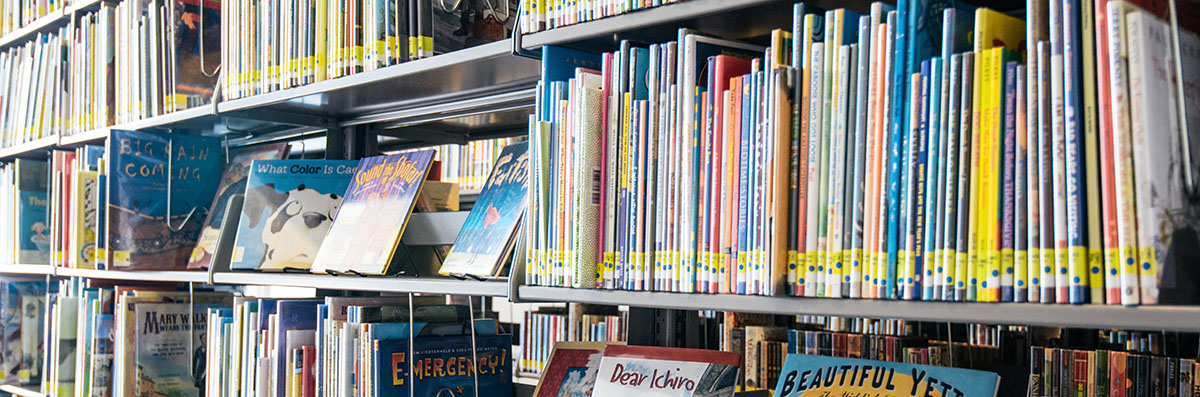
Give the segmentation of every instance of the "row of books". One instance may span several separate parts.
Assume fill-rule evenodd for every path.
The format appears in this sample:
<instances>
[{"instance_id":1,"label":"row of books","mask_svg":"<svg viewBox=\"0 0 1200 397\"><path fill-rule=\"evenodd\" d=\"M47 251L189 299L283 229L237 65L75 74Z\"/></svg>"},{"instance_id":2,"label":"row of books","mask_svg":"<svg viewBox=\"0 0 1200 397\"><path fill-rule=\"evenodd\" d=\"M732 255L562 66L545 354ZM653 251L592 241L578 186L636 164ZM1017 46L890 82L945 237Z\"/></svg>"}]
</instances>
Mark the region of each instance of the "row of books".
<instances>
[{"instance_id":1,"label":"row of books","mask_svg":"<svg viewBox=\"0 0 1200 397\"><path fill-rule=\"evenodd\" d=\"M1200 389L1200 384L1194 376L1200 370L1200 366L1195 359L1155 356L1117 351L1099 350L1076 350L1033 346L1031 350L1031 364L1029 378L1029 396L1041 397L1085 395L1104 396L1162 396L1171 397L1194 396Z\"/></svg>"},{"instance_id":2,"label":"row of books","mask_svg":"<svg viewBox=\"0 0 1200 397\"><path fill-rule=\"evenodd\" d=\"M399 238L413 209L427 211L457 209L456 184L431 182L437 189L421 190L432 166L432 149L369 157L360 161L328 160L286 160L288 145L272 144L224 150L219 139L190 135L114 130L106 147L90 146L52 152L48 161L22 160L0 167L0 189L7 204L0 209L0 217L10 220L11 238L3 241L4 263L43 264L89 269L148 270L208 268L219 255L235 270L311 270L322 273L385 274L401 270L389 265L409 252L400 248ZM494 171L441 270L444 274L489 277L505 274L516 240L515 227L524 214L525 144L513 143L498 152Z\"/></svg>"},{"instance_id":3,"label":"row of books","mask_svg":"<svg viewBox=\"0 0 1200 397\"><path fill-rule=\"evenodd\" d=\"M224 97L234 99L289 88L354 74L508 38L516 23L518 0L505 0L490 4L469 2L447 3L429 0L371 0L361 3L348 3L320 0L273 0L268 2L238 1L224 6L220 26L223 73L221 83Z\"/></svg>"},{"instance_id":4,"label":"row of books","mask_svg":"<svg viewBox=\"0 0 1200 397\"><path fill-rule=\"evenodd\" d=\"M46 395L109 396L132 395L153 395L171 392L180 395L198 395L202 393L203 367L195 364L204 356L206 324L203 312L209 307L228 306L232 296L226 293L200 292L193 294L161 287L95 286L81 278L57 282L57 293L51 294L42 314L46 319L43 339L39 342L45 357L40 388ZM194 309L198 315L189 315Z\"/></svg>"},{"instance_id":5,"label":"row of books","mask_svg":"<svg viewBox=\"0 0 1200 397\"><path fill-rule=\"evenodd\" d=\"M676 3L683 0L589 0L581 1L559 0L530 0L522 3L520 28L523 33L533 33L572 25L640 10Z\"/></svg>"},{"instance_id":6,"label":"row of books","mask_svg":"<svg viewBox=\"0 0 1200 397\"><path fill-rule=\"evenodd\" d=\"M39 18L59 12L65 7L67 2L60 0L9 0L0 2L0 36L8 34L23 27L27 26L38 20Z\"/></svg>"},{"instance_id":7,"label":"row of books","mask_svg":"<svg viewBox=\"0 0 1200 397\"><path fill-rule=\"evenodd\" d=\"M517 138L502 138L496 139L475 141L469 142L464 145L447 144L438 146L436 158L440 163L440 181L451 182L457 183L460 189L468 191L479 191L484 187L493 165L504 147L517 142Z\"/></svg>"},{"instance_id":8,"label":"row of books","mask_svg":"<svg viewBox=\"0 0 1200 397\"><path fill-rule=\"evenodd\" d=\"M3 342L0 346L0 383L25 385L38 384L43 373L44 356L44 337L47 327L46 306L48 294L56 292L57 284L48 284L43 281L6 281L0 281L0 330L3 336Z\"/></svg>"},{"instance_id":9,"label":"row of books","mask_svg":"<svg viewBox=\"0 0 1200 397\"><path fill-rule=\"evenodd\" d=\"M1198 207L1186 197L1184 174L1197 164L1183 157L1181 133L1200 130L1200 113L1178 107L1191 99L1176 94L1200 66L1195 51L1185 50L1179 62L1172 62L1165 5L1147 9L1125 1L1100 2L1082 10L1052 2L1030 1L1028 20L961 4L937 10L912 0L895 7L875 2L866 15L843 9L821 11L796 3L792 29L776 29L766 48L680 29L677 41L645 46L624 40L619 51L601 54L555 47L544 48L538 104L529 127L534 149L529 223L526 278L527 284L591 288L826 297L1005 302L1152 304L1159 302L1164 274L1178 274L1194 257L1179 247L1194 243ZM1184 49L1200 47L1200 37L1185 28L1178 37ZM1094 29L1092 20L1111 20L1108 29ZM1184 81L1175 81L1177 64L1182 65Z\"/></svg>"},{"instance_id":10,"label":"row of books","mask_svg":"<svg viewBox=\"0 0 1200 397\"><path fill-rule=\"evenodd\" d=\"M517 373L529 376L539 376L544 372L549 361L554 347L559 341L586 342L622 342L626 341L627 325L626 314L583 314L573 309L564 314L561 310L536 311L526 311L521 321L521 352L517 358Z\"/></svg>"},{"instance_id":11,"label":"row of books","mask_svg":"<svg viewBox=\"0 0 1200 397\"><path fill-rule=\"evenodd\" d=\"M211 323L221 325L208 334L207 373L205 380L209 396L385 396L436 395L438 390L448 389L471 395L476 387L496 396L512 395L512 336L501 334L495 319L470 320L472 313L464 305L445 305L445 297L426 296L414 298L411 303L408 297L329 297L322 299L269 299L237 298L232 309L211 309L207 313Z\"/></svg>"},{"instance_id":12,"label":"row of books","mask_svg":"<svg viewBox=\"0 0 1200 397\"><path fill-rule=\"evenodd\" d=\"M63 126L63 115L65 92L63 85L63 57L66 49L60 44L70 33L65 27L48 33L39 33L22 45L11 47L0 54L0 132L2 136L0 147L9 147L51 136Z\"/></svg>"}]
</instances>

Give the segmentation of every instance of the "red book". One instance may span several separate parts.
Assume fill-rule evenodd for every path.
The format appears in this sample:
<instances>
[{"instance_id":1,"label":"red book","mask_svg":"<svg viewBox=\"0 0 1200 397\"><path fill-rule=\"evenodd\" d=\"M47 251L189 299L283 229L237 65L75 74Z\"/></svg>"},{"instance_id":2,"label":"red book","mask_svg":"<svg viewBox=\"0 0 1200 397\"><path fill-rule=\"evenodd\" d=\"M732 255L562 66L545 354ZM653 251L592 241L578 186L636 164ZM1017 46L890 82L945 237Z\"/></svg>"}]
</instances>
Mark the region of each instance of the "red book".
<instances>
[{"instance_id":1,"label":"red book","mask_svg":"<svg viewBox=\"0 0 1200 397\"><path fill-rule=\"evenodd\" d=\"M306 345L301 347L302 361L301 383L302 387L301 392L302 397L315 397L315 360L316 356L315 346L311 345Z\"/></svg>"},{"instance_id":2,"label":"red book","mask_svg":"<svg viewBox=\"0 0 1200 397\"><path fill-rule=\"evenodd\" d=\"M717 172L725 168L718 165L730 163L731 157L722 162L722 155L732 156L732 151L723 153L724 149L729 148L733 138L731 131L726 131L727 123L724 119L725 99L724 91L730 90L731 79L749 73L751 69L751 61L724 55L713 56L713 71L709 89L713 112L713 128L712 135L713 143L712 158L713 170L711 174L710 193L715 203L719 202L723 188L730 192L727 188L729 184L728 172ZM721 239L721 230L729 230L733 218L729 217L729 210L713 204L710 210L714 220L720 220L720 227L712 227L708 236L711 252L715 253L713 265L722 266L716 261L724 261L727 274L732 272L733 266L723 254L729 252L728 242ZM725 205L736 205L735 196L729 195ZM730 283L724 292L728 293L736 284ZM714 284L712 291L716 292L718 285ZM717 279L711 280L716 283Z\"/></svg>"}]
</instances>

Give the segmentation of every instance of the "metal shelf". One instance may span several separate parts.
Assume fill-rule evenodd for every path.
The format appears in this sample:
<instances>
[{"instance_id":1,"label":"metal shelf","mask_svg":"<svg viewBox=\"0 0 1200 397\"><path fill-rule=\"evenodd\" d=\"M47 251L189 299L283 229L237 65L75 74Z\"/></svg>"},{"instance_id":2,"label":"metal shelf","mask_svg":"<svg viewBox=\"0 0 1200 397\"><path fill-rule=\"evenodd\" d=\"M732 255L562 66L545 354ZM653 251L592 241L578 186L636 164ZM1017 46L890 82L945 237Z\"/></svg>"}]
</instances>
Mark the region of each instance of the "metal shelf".
<instances>
[{"instance_id":1,"label":"metal shelf","mask_svg":"<svg viewBox=\"0 0 1200 397\"><path fill-rule=\"evenodd\" d=\"M261 130L274 128L274 123L243 120L230 120L215 114L215 105L208 104L135 121L61 137L58 142L59 147L73 147L91 144L103 144L112 130L162 130L203 135L222 135L231 131L254 130Z\"/></svg>"},{"instance_id":2,"label":"metal shelf","mask_svg":"<svg viewBox=\"0 0 1200 397\"><path fill-rule=\"evenodd\" d=\"M24 387L13 385L0 385L0 391L6 392L11 394L15 396L28 397L46 397L46 395L38 392L23 388Z\"/></svg>"},{"instance_id":3,"label":"metal shelf","mask_svg":"<svg viewBox=\"0 0 1200 397\"><path fill-rule=\"evenodd\" d=\"M58 276L71 277L78 277L98 279L142 281L169 282L182 282L205 283L209 282L207 272L201 271L131 271L60 268L56 271Z\"/></svg>"},{"instance_id":4,"label":"metal shelf","mask_svg":"<svg viewBox=\"0 0 1200 397\"><path fill-rule=\"evenodd\" d=\"M30 157L45 158L46 154L45 150L54 147L58 142L58 136L54 135L19 144L8 148L0 149L0 158L5 159L9 159L19 157Z\"/></svg>"},{"instance_id":5,"label":"metal shelf","mask_svg":"<svg viewBox=\"0 0 1200 397\"><path fill-rule=\"evenodd\" d=\"M711 294L700 294L521 286L518 291L521 301L545 301L572 302L692 310L708 310L796 315L818 315L877 318L898 318L921 321L1047 326L1085 328L1200 332L1200 306L1151 306L1129 307L1101 305L1058 305L1027 303L993 303L807 298L776 296L754 296Z\"/></svg>"},{"instance_id":6,"label":"metal shelf","mask_svg":"<svg viewBox=\"0 0 1200 397\"><path fill-rule=\"evenodd\" d=\"M355 121L365 119L375 122L403 120L408 114L389 114L401 110L410 112L414 109L432 106L452 107L467 100L505 94L520 90L533 88L539 78L539 66L537 61L511 55L511 42L507 39L461 50L316 83L222 102L216 106L220 115L250 119L284 119L303 124L338 126L356 125ZM455 109L439 108L439 112L447 112Z\"/></svg>"},{"instance_id":7,"label":"metal shelf","mask_svg":"<svg viewBox=\"0 0 1200 397\"><path fill-rule=\"evenodd\" d=\"M507 282L462 280L447 278L409 278L373 276L365 277L350 275L335 276L312 274L243 272L221 272L212 274L214 283L220 284L278 286L302 287L333 290L375 291L380 292L405 292L431 294L441 294L506 297L509 289Z\"/></svg>"},{"instance_id":8,"label":"metal shelf","mask_svg":"<svg viewBox=\"0 0 1200 397\"><path fill-rule=\"evenodd\" d=\"M12 274L35 275L55 275L55 266L39 264L10 264L8 265L0 265L0 274Z\"/></svg>"}]
</instances>

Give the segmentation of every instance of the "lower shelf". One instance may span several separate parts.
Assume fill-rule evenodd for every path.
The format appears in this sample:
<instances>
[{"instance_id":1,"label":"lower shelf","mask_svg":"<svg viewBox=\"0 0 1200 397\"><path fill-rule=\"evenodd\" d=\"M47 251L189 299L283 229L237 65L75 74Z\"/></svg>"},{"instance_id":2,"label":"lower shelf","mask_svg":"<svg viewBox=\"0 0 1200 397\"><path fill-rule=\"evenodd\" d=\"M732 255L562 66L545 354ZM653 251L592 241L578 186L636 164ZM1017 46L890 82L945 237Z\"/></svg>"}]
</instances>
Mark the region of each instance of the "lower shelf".
<instances>
[{"instance_id":1,"label":"lower shelf","mask_svg":"<svg viewBox=\"0 0 1200 397\"><path fill-rule=\"evenodd\" d=\"M875 318L895 318L924 321L1087 328L1193 332L1200 331L1200 306L1149 306L1131 307L1100 305L1068 305L1025 303L991 303L809 298L778 296L754 296L677 293L522 286L518 289L520 301L547 302L569 302L692 310L710 310L795 315L818 315Z\"/></svg>"},{"instance_id":2,"label":"lower shelf","mask_svg":"<svg viewBox=\"0 0 1200 397\"><path fill-rule=\"evenodd\" d=\"M0 385L0 391L8 393L15 396L30 397L46 397L44 394L14 385ZM26 386L29 387L34 387L32 386Z\"/></svg>"},{"instance_id":3,"label":"lower shelf","mask_svg":"<svg viewBox=\"0 0 1200 397\"><path fill-rule=\"evenodd\" d=\"M392 292L404 292L434 294L456 294L478 296L504 297L508 295L509 287L507 282L497 281L483 281L461 280L446 278L415 278L342 275L338 276L310 274L269 273L247 272L227 272L213 274L213 283L221 284L303 287L323 289Z\"/></svg>"}]
</instances>

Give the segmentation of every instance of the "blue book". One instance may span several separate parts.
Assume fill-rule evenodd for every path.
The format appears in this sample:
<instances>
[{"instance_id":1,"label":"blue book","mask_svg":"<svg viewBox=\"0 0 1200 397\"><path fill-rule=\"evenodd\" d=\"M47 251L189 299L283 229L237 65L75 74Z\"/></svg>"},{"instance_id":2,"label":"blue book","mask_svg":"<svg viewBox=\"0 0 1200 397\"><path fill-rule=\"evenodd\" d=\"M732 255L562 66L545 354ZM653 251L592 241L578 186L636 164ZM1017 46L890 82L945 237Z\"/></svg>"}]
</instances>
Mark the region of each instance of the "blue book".
<instances>
[{"instance_id":1,"label":"blue book","mask_svg":"<svg viewBox=\"0 0 1200 397\"><path fill-rule=\"evenodd\" d=\"M323 299L288 299L278 301L277 308L278 327L276 330L275 341L281 353L274 357L277 374L284 374L288 364L285 349L288 345L288 330L315 330L317 326L317 305L322 303ZM285 390L287 377L279 376L276 383L277 390Z\"/></svg>"},{"instance_id":2,"label":"blue book","mask_svg":"<svg viewBox=\"0 0 1200 397\"><path fill-rule=\"evenodd\" d=\"M501 268L502 259L510 252L514 244L519 222L524 216L527 200L527 169L529 161L527 142L518 142L503 148L477 200L468 216L439 272L443 274L468 274L478 276L494 276Z\"/></svg>"},{"instance_id":3,"label":"blue book","mask_svg":"<svg viewBox=\"0 0 1200 397\"><path fill-rule=\"evenodd\" d=\"M104 156L105 148L104 146L94 145L87 145L82 148L83 151L81 160L84 166L89 170L98 170L99 164L99 160Z\"/></svg>"},{"instance_id":4,"label":"blue book","mask_svg":"<svg viewBox=\"0 0 1200 397\"><path fill-rule=\"evenodd\" d=\"M454 395L472 396L476 394L475 385L478 378L479 395L498 397L512 397L512 343L510 335L482 335L477 337L472 350L472 342L469 336L458 336L417 338L412 341L413 349L410 354L408 339L375 340L370 343L374 366L370 372L373 379L374 390L370 390L369 396L382 397Z\"/></svg>"},{"instance_id":5,"label":"blue book","mask_svg":"<svg viewBox=\"0 0 1200 397\"><path fill-rule=\"evenodd\" d=\"M900 205L899 196L900 190L901 158L906 136L906 105L909 101L907 84L909 76L905 66L907 32L906 23L908 12L908 2L913 0L897 0L897 14L889 14L888 23L892 26L895 37L893 46L892 91L889 132L890 136L888 140L890 144L887 178L887 228L885 237L887 246L887 279L880 281L883 285L879 297L895 299L897 295L895 288L897 279L896 275L897 257L899 247Z\"/></svg>"},{"instance_id":6,"label":"blue book","mask_svg":"<svg viewBox=\"0 0 1200 397\"><path fill-rule=\"evenodd\" d=\"M999 387L999 375L995 373L968 369L878 361L872 360L796 354L789 354L784 362L775 391L774 397L811 396L839 396L912 395L916 396L933 395L975 397L995 396Z\"/></svg>"},{"instance_id":7,"label":"blue book","mask_svg":"<svg viewBox=\"0 0 1200 397\"><path fill-rule=\"evenodd\" d=\"M96 249L95 260L97 269L103 270L107 269L108 264L107 257L107 231L106 226L108 223L107 212L108 186L107 182L108 178L106 174L101 173L97 175L96 203L98 203L96 216L97 222L95 231L96 241Z\"/></svg>"},{"instance_id":8,"label":"blue book","mask_svg":"<svg viewBox=\"0 0 1200 397\"><path fill-rule=\"evenodd\" d=\"M594 53L563 47L548 45L542 47L540 89L544 91L537 97L544 98L550 98L551 82L565 82L574 77L576 68L582 67L597 70L601 69L601 55ZM557 102L547 101L541 101L539 110L539 121L557 121L549 117L556 106Z\"/></svg>"},{"instance_id":9,"label":"blue book","mask_svg":"<svg viewBox=\"0 0 1200 397\"><path fill-rule=\"evenodd\" d=\"M739 145L739 166L737 235L734 242L738 276L736 287L736 293L741 294L746 294L745 275L745 265L749 250L748 245L748 216L749 180L750 152L751 121L749 117L750 111L744 110L742 112L740 140ZM750 99L753 73L742 76L742 106L755 103Z\"/></svg>"},{"instance_id":10,"label":"blue book","mask_svg":"<svg viewBox=\"0 0 1200 397\"><path fill-rule=\"evenodd\" d=\"M1062 4L1063 81L1065 125L1067 234L1069 281L1068 296L1070 304L1081 304L1089 302L1088 258L1086 237L1087 223L1085 208L1084 141L1084 122L1083 81L1082 72L1083 66L1084 42L1081 36L1081 0L1065 0Z\"/></svg>"},{"instance_id":11,"label":"blue book","mask_svg":"<svg viewBox=\"0 0 1200 397\"><path fill-rule=\"evenodd\" d=\"M239 222L230 265L231 269L283 270L288 268L308 270L341 204L342 198L356 170L357 161L341 160L255 160L251 163L244 191L246 195Z\"/></svg>"},{"instance_id":12,"label":"blue book","mask_svg":"<svg viewBox=\"0 0 1200 397\"><path fill-rule=\"evenodd\" d=\"M1000 218L1000 251L999 278L1000 300L1004 302L1012 302L1014 298L1014 259L1013 255L1015 226L1015 176L1016 145L1016 91L1025 87L1016 87L1016 76L1017 62L1006 62L1004 73L1004 109L1002 137L1002 152L1000 172L1001 177Z\"/></svg>"},{"instance_id":13,"label":"blue book","mask_svg":"<svg viewBox=\"0 0 1200 397\"><path fill-rule=\"evenodd\" d=\"M106 261L108 268L126 270L156 270L184 268L200 233L204 214L214 198L223 164L221 140L193 135L142 131L113 130L108 140L107 200L107 216Z\"/></svg>"},{"instance_id":14,"label":"blue book","mask_svg":"<svg viewBox=\"0 0 1200 397\"><path fill-rule=\"evenodd\" d=\"M929 264L923 267L921 299L932 300L934 296L934 285L936 284L934 262L932 258L938 248L937 225L942 222L937 216L937 209L942 201L940 188L944 186L944 176L941 171L941 158L944 154L944 133L941 122L942 118L942 93L944 80L943 75L943 58L933 57L930 64L928 121L927 126L928 133L927 137L928 143L926 154L926 179L923 241L921 259Z\"/></svg>"},{"instance_id":15,"label":"blue book","mask_svg":"<svg viewBox=\"0 0 1200 397\"><path fill-rule=\"evenodd\" d=\"M469 322L457 320L446 322L424 322L413 320L411 334L418 338L452 336L470 336ZM370 336L372 340L408 339L410 332L410 322L388 322L386 323L372 323L363 325L370 331ZM475 335L497 335L499 328L495 319L477 319L474 323Z\"/></svg>"},{"instance_id":16,"label":"blue book","mask_svg":"<svg viewBox=\"0 0 1200 397\"><path fill-rule=\"evenodd\" d=\"M18 224L16 233L18 253L17 258L19 264L49 264L51 236L47 210L48 200L48 162L26 159L16 159L14 167L17 183L17 194L19 201L16 207Z\"/></svg>"}]
</instances>

